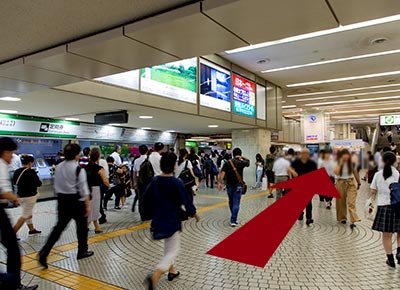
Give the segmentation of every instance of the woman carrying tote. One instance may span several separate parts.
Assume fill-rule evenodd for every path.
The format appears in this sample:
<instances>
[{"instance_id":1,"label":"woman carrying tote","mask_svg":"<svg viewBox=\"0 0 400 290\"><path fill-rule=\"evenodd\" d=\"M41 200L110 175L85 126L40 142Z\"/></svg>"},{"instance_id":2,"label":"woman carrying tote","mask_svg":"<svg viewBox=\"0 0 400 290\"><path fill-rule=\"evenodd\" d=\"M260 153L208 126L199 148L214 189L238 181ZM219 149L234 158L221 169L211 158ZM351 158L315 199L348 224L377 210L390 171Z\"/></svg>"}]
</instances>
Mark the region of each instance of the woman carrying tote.
<instances>
[{"instance_id":1,"label":"woman carrying tote","mask_svg":"<svg viewBox=\"0 0 400 290\"><path fill-rule=\"evenodd\" d=\"M42 182L34 169L32 169L34 162L34 158L29 155L22 155L21 160L23 167L16 170L13 176L13 184L16 186L20 204L21 204L23 211L22 215L17 222L13 228L16 234L25 222L29 229L29 235L34 235L42 233L34 227L32 219L33 215L33 210L37 200L38 196L38 189L42 184Z\"/></svg>"},{"instance_id":2,"label":"woman carrying tote","mask_svg":"<svg viewBox=\"0 0 400 290\"><path fill-rule=\"evenodd\" d=\"M164 273L168 272L168 281L171 281L178 277L180 273L174 268L174 261L178 254L180 246L180 233L182 229L182 206L184 206L187 216L191 216L195 218L197 223L200 220L195 207L189 198L182 181L174 177L174 171L176 167L177 156L173 153L169 152L162 155L160 165L162 172L160 176L155 177L145 190L143 198L145 204L150 205L152 214L151 230L154 240L164 240L164 256L158 264L154 273L146 278L147 285L149 290L154 290L159 280Z\"/></svg>"},{"instance_id":3,"label":"woman carrying tote","mask_svg":"<svg viewBox=\"0 0 400 290\"><path fill-rule=\"evenodd\" d=\"M91 194L91 198L90 213L88 217L88 229L91 222L93 222L95 229L95 233L98 234L103 232L99 225L98 221L101 216L100 212L101 198L101 192L100 187L102 183L110 190L110 184L105 172L104 168L97 164L100 158L100 150L97 148L93 148L90 152L90 160L88 164L84 168L87 174L87 180Z\"/></svg>"},{"instance_id":4,"label":"woman carrying tote","mask_svg":"<svg viewBox=\"0 0 400 290\"><path fill-rule=\"evenodd\" d=\"M376 195L377 193L378 203L378 207L376 216L371 229L384 233L382 239L384 248L387 255L387 259L386 263L391 267L395 268L395 262L392 250L392 237L394 233L397 233L397 253L396 257L399 264L400 264L400 208L391 206L390 187L389 189L390 184L399 182L399 173L393 165L396 163L396 155L391 152L385 152L382 158L384 165L384 169L377 172L375 175L371 184L371 194Z\"/></svg>"},{"instance_id":5,"label":"woman carrying tote","mask_svg":"<svg viewBox=\"0 0 400 290\"><path fill-rule=\"evenodd\" d=\"M190 174L193 178L194 180L194 184L186 186L185 184L185 188L188 194L190 201L193 202L193 197L195 194L193 188L197 188L195 180L196 180L195 175L193 171L193 166L191 162L188 159L189 154L185 148L181 148L179 151L179 156L177 169L175 171L175 177L179 178L182 172L186 170L188 170Z\"/></svg>"},{"instance_id":6,"label":"woman carrying tote","mask_svg":"<svg viewBox=\"0 0 400 290\"><path fill-rule=\"evenodd\" d=\"M337 166L335 166L334 171L336 178L336 187L341 196L341 199L336 199L337 221L341 222L342 224L346 224L347 220L347 207L350 214L350 228L353 229L356 227L355 222L360 222L361 220L358 215L356 211L356 205L357 191L361 184L359 175L352 161L350 152L346 149L342 149L337 156ZM356 187L355 180L358 182Z\"/></svg>"}]
</instances>

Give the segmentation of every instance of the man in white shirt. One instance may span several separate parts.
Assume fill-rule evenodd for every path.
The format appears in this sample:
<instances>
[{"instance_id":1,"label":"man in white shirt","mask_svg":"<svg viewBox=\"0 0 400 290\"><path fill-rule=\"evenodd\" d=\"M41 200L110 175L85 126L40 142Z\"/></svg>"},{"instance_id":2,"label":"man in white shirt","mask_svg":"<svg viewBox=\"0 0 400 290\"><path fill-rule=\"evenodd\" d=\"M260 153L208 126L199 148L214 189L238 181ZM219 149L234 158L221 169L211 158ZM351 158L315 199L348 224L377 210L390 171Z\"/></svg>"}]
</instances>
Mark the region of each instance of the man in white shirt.
<instances>
[{"instance_id":1,"label":"man in white shirt","mask_svg":"<svg viewBox=\"0 0 400 290\"><path fill-rule=\"evenodd\" d=\"M80 146L77 144L67 144L64 149L65 161L59 164L56 168L54 179L54 188L55 192L58 196L58 221L48 238L47 242L39 252L39 263L46 268L48 267L47 258L51 250L60 237L62 233L72 219L75 221L78 240L78 249L77 260L92 256L94 252L88 250L88 245L87 240L88 236L87 225L87 218L90 211L90 193L88 185L86 171L79 166L79 160Z\"/></svg>"},{"instance_id":2,"label":"man in white shirt","mask_svg":"<svg viewBox=\"0 0 400 290\"><path fill-rule=\"evenodd\" d=\"M141 194L140 190L138 186L138 181L140 170L140 168L143 163L148 157L148 148L146 145L142 145L140 146L139 147L139 152L141 156L135 160L134 159L133 166L133 187L135 191L135 196L134 201L132 207L132 212L135 212L136 203L139 201L139 208L140 206L140 200Z\"/></svg>"},{"instance_id":3,"label":"man in white shirt","mask_svg":"<svg viewBox=\"0 0 400 290\"><path fill-rule=\"evenodd\" d=\"M120 156L121 150L121 146L117 145L116 144L114 152L110 155L110 156L114 158L114 164L118 167L122 165L122 161Z\"/></svg>"},{"instance_id":4,"label":"man in white shirt","mask_svg":"<svg viewBox=\"0 0 400 290\"><path fill-rule=\"evenodd\" d=\"M285 157L285 152L282 151L278 153L278 157L277 158L274 162L272 170L274 172L275 180L275 184L277 184L288 180L289 178L289 174L288 172L290 167L290 163ZM282 197L283 190L281 189L276 189L276 198L277 200Z\"/></svg>"},{"instance_id":5,"label":"man in white shirt","mask_svg":"<svg viewBox=\"0 0 400 290\"><path fill-rule=\"evenodd\" d=\"M21 276L20 272L21 268L21 260L19 247L15 233L8 217L4 209L7 205L8 201L12 201L15 206L19 205L17 197L13 194L11 184L9 177L9 165L12 161L13 156L17 148L17 144L10 138L6 137L0 139L0 241L7 251L7 273L0 273L0 289L13 289L34 290L38 288L38 285L26 286L20 284Z\"/></svg>"},{"instance_id":6,"label":"man in white shirt","mask_svg":"<svg viewBox=\"0 0 400 290\"><path fill-rule=\"evenodd\" d=\"M149 156L149 160L152 165L154 172L154 176L158 176L162 174L162 171L160 166L161 154L164 148L164 144L160 142L156 142L154 146L154 152Z\"/></svg>"}]
</instances>

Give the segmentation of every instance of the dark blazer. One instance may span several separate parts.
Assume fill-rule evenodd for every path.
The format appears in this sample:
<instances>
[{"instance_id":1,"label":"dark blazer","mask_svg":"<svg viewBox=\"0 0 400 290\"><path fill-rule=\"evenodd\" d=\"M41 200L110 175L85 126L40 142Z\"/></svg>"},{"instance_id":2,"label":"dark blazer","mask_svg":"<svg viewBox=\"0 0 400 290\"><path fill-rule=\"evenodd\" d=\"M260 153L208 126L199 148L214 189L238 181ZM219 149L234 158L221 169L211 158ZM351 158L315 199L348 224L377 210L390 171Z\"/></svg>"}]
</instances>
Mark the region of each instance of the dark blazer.
<instances>
[{"instance_id":1,"label":"dark blazer","mask_svg":"<svg viewBox=\"0 0 400 290\"><path fill-rule=\"evenodd\" d=\"M196 209L186 190L182 181L175 177L157 176L152 181L145 190L143 198L145 200L151 200L152 206L152 215L151 230L153 234L153 238L157 240L170 237L178 231L182 230L181 218L180 213L180 209L183 205L188 215L192 217L196 214Z\"/></svg>"}]
</instances>

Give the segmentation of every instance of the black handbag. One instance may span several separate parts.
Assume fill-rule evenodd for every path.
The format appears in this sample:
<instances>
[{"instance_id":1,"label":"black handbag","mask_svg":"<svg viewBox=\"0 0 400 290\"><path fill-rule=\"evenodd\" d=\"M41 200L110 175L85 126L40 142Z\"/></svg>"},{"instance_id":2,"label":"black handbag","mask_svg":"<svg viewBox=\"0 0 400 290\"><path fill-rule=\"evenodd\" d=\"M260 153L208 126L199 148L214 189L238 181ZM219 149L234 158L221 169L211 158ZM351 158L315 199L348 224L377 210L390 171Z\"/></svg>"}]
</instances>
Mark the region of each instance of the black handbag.
<instances>
[{"instance_id":1,"label":"black handbag","mask_svg":"<svg viewBox=\"0 0 400 290\"><path fill-rule=\"evenodd\" d=\"M187 160L186 159L186 163L184 168L180 174L179 177L179 179L181 179L185 186L186 187L191 187L195 185L195 178L191 173L187 166L189 161Z\"/></svg>"}]
</instances>

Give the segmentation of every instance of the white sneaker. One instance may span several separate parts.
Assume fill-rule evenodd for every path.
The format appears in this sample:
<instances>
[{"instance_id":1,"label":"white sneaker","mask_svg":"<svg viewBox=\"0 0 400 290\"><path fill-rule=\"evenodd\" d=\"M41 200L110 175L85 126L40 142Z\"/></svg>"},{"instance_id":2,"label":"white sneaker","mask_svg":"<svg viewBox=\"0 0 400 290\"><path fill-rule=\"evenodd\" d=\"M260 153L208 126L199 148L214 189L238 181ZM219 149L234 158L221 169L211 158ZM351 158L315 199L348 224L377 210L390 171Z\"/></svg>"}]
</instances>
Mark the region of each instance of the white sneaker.
<instances>
[{"instance_id":1,"label":"white sneaker","mask_svg":"<svg viewBox=\"0 0 400 290\"><path fill-rule=\"evenodd\" d=\"M230 223L231 227L235 227L239 226L239 223L237 222L235 223Z\"/></svg>"}]
</instances>

